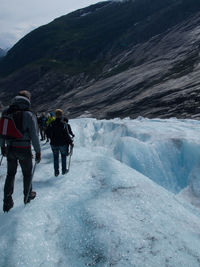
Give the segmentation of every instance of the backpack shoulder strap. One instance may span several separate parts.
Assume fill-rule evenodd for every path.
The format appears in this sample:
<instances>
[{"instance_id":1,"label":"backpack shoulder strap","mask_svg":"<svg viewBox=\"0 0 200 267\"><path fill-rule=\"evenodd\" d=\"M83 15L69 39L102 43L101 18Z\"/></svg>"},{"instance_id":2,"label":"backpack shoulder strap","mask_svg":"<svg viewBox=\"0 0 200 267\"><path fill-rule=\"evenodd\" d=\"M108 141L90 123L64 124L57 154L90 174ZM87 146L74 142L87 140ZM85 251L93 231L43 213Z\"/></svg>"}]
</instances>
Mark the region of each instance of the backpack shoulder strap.
<instances>
[{"instance_id":1,"label":"backpack shoulder strap","mask_svg":"<svg viewBox=\"0 0 200 267\"><path fill-rule=\"evenodd\" d=\"M23 111L19 110L17 111L12 114L14 122L18 130L19 129L22 133L24 132L23 125Z\"/></svg>"}]
</instances>

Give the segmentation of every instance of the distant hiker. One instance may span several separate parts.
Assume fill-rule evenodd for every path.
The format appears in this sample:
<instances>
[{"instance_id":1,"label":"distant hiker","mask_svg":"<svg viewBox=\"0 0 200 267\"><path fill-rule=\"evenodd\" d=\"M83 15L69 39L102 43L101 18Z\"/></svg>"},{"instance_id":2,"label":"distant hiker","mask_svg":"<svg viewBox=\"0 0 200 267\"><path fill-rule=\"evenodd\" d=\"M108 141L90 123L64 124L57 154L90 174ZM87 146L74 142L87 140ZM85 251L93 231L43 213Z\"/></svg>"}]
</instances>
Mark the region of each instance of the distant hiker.
<instances>
[{"instance_id":1,"label":"distant hiker","mask_svg":"<svg viewBox=\"0 0 200 267\"><path fill-rule=\"evenodd\" d=\"M67 158L67 147L69 143L73 148L73 143L67 129L66 123L62 120L63 112L60 108L55 111L55 117L56 117L55 121L52 121L47 128L46 134L50 139L50 144L52 149L54 160L54 172L55 176L59 176L59 152L61 153L62 165L62 174L64 174L68 171L67 168L66 164Z\"/></svg>"},{"instance_id":2,"label":"distant hiker","mask_svg":"<svg viewBox=\"0 0 200 267\"><path fill-rule=\"evenodd\" d=\"M50 113L47 118L46 126L48 127L50 123L54 121L55 119L54 112L50 112ZM46 133L47 138L47 142L49 142L49 138L47 134ZM47 131L47 128L46 129Z\"/></svg>"},{"instance_id":3,"label":"distant hiker","mask_svg":"<svg viewBox=\"0 0 200 267\"><path fill-rule=\"evenodd\" d=\"M47 119L46 125L48 126L51 122L55 120L55 117L53 112L50 112L50 113Z\"/></svg>"},{"instance_id":4,"label":"distant hiker","mask_svg":"<svg viewBox=\"0 0 200 267\"><path fill-rule=\"evenodd\" d=\"M68 132L71 137L74 138L75 136L73 132L69 123L67 122L69 121L67 117L65 117L64 116L63 121L66 123ZM67 145L67 155L69 155L69 145Z\"/></svg>"},{"instance_id":5,"label":"distant hiker","mask_svg":"<svg viewBox=\"0 0 200 267\"><path fill-rule=\"evenodd\" d=\"M32 178L32 161L31 142L33 146L36 153L35 159L36 163L39 163L41 159L41 152L38 133L38 126L36 117L33 112L30 111L30 100L31 94L27 91L20 91L18 95L13 100L10 106L4 109L0 123L0 134L0 143L2 155L7 156L7 174L5 183L4 188L4 198L3 211L8 212L14 205L12 197L14 190L14 185L15 175L17 171L17 166L19 161L22 170L23 176L23 184L24 202L27 196L27 202L29 202L36 197L36 192L32 191L32 186L31 182ZM7 118L12 118L17 128L14 128L12 122ZM11 138L15 133L15 137L16 135L16 129L19 136L15 138L16 137ZM27 195L29 190L29 195Z\"/></svg>"},{"instance_id":6,"label":"distant hiker","mask_svg":"<svg viewBox=\"0 0 200 267\"><path fill-rule=\"evenodd\" d=\"M42 141L46 139L46 135L45 133L47 126L47 119L44 113L42 113L42 114L38 119L38 123L40 131L41 138L40 140Z\"/></svg>"}]
</instances>

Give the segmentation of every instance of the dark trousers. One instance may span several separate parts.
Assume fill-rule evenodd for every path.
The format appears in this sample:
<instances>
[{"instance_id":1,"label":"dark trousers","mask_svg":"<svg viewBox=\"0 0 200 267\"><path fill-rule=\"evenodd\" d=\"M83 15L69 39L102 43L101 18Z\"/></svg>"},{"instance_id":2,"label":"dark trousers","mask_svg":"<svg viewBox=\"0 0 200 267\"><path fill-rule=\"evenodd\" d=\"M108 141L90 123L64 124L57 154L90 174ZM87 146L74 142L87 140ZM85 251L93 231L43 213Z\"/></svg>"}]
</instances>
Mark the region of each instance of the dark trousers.
<instances>
[{"instance_id":1,"label":"dark trousers","mask_svg":"<svg viewBox=\"0 0 200 267\"><path fill-rule=\"evenodd\" d=\"M67 151L67 146L65 145L61 146L57 146L51 145L52 150L54 159L54 169L55 173L58 173L59 169L59 152L61 153L62 167L62 171L66 171L66 167Z\"/></svg>"},{"instance_id":2,"label":"dark trousers","mask_svg":"<svg viewBox=\"0 0 200 267\"><path fill-rule=\"evenodd\" d=\"M41 139L44 140L46 139L46 133L45 132L46 128L42 126L41 125L40 130Z\"/></svg>"},{"instance_id":3,"label":"dark trousers","mask_svg":"<svg viewBox=\"0 0 200 267\"><path fill-rule=\"evenodd\" d=\"M15 176L17 171L18 161L20 165L22 170L23 176L23 191L25 196L27 195L31 179L32 171L32 157L31 148L19 148L9 147L7 153L7 175L4 187L4 200L11 198L14 190L14 186ZM31 189L32 191L32 187L31 185Z\"/></svg>"}]
</instances>

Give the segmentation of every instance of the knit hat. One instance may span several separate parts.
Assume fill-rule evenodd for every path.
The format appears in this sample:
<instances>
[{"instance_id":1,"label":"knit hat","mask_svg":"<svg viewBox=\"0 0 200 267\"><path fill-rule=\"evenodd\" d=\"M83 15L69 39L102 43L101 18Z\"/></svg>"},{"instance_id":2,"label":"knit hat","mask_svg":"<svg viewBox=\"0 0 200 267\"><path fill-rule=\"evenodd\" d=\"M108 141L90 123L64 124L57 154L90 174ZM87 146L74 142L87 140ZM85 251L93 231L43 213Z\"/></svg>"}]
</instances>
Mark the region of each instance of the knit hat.
<instances>
[{"instance_id":1,"label":"knit hat","mask_svg":"<svg viewBox=\"0 0 200 267\"><path fill-rule=\"evenodd\" d=\"M31 93L29 91L25 90L21 90L20 92L19 90L18 96L22 96L28 98L30 101L31 97Z\"/></svg>"}]
</instances>

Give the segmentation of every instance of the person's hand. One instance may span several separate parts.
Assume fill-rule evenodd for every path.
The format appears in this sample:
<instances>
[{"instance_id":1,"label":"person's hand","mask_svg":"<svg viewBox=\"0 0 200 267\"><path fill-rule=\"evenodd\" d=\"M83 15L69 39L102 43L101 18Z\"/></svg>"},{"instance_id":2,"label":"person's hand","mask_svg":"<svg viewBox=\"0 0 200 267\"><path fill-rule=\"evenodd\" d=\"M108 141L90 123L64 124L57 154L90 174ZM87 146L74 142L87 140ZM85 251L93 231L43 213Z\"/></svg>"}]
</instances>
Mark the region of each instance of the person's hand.
<instances>
[{"instance_id":1,"label":"person's hand","mask_svg":"<svg viewBox=\"0 0 200 267\"><path fill-rule=\"evenodd\" d=\"M41 161L41 153L39 152L37 152L35 156L35 160L37 164Z\"/></svg>"},{"instance_id":2,"label":"person's hand","mask_svg":"<svg viewBox=\"0 0 200 267\"><path fill-rule=\"evenodd\" d=\"M2 156L6 156L6 147L4 146L1 147L1 152Z\"/></svg>"}]
</instances>

